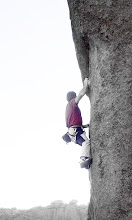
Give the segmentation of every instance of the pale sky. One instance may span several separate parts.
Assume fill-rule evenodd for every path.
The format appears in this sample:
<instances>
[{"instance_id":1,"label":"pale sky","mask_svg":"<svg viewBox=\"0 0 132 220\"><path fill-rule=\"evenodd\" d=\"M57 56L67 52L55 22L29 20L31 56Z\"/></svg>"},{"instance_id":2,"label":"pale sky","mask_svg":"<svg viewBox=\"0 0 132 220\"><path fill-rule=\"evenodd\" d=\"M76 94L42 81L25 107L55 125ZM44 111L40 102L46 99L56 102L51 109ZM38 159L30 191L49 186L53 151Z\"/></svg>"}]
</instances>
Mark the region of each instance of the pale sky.
<instances>
[{"instance_id":1,"label":"pale sky","mask_svg":"<svg viewBox=\"0 0 132 220\"><path fill-rule=\"evenodd\" d=\"M68 202L73 199L78 200L80 204L89 202L90 185L89 182L88 171L80 168L79 164L80 146L73 144L66 145L61 136L68 131L65 126L65 121L66 93L70 90L74 90L77 94L82 87L81 76L76 57L72 36L67 0L48 1L44 0L0 0L0 207L9 208L14 207L22 209L25 208L31 208L37 206L44 206L55 200L61 200ZM89 123L89 101L87 97L84 97L80 104L84 124Z\"/></svg>"}]
</instances>

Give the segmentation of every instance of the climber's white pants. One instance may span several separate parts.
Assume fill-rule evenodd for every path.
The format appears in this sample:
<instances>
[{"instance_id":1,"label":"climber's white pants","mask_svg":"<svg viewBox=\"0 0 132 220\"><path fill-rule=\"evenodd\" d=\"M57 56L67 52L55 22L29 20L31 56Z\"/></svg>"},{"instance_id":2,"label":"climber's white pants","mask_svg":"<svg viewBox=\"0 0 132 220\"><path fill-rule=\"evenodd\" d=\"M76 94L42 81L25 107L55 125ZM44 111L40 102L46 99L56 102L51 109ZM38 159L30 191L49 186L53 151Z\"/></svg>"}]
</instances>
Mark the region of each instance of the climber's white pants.
<instances>
[{"instance_id":1,"label":"climber's white pants","mask_svg":"<svg viewBox=\"0 0 132 220\"><path fill-rule=\"evenodd\" d=\"M83 157L90 157L90 139L87 138L86 133L85 131L84 133L80 135L85 141L82 143L82 145L80 153L80 158Z\"/></svg>"},{"instance_id":2,"label":"climber's white pants","mask_svg":"<svg viewBox=\"0 0 132 220\"><path fill-rule=\"evenodd\" d=\"M88 139L82 143L82 145L80 153L80 158L83 157L90 157L90 140Z\"/></svg>"},{"instance_id":3,"label":"climber's white pants","mask_svg":"<svg viewBox=\"0 0 132 220\"><path fill-rule=\"evenodd\" d=\"M80 138L81 136L83 141L82 144L80 154L80 158L83 157L90 157L90 139L87 138L86 133L84 130L82 134L80 134ZM77 128L73 127L70 127L68 130L69 136L72 142L76 143L76 136L78 132L77 133Z\"/></svg>"}]
</instances>

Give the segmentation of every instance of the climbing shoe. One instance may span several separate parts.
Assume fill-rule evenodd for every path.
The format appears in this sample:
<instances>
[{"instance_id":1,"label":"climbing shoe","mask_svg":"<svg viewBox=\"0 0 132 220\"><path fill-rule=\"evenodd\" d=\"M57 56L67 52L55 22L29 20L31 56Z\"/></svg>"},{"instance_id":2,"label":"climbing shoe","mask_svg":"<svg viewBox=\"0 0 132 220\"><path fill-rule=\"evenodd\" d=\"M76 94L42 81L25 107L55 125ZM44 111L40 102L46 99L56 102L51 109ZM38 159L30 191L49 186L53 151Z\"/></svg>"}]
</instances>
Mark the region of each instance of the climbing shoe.
<instances>
[{"instance_id":1,"label":"climbing shoe","mask_svg":"<svg viewBox=\"0 0 132 220\"><path fill-rule=\"evenodd\" d=\"M83 157L83 158L80 159L80 167L83 168L89 169L91 164L92 164L92 159Z\"/></svg>"}]
</instances>

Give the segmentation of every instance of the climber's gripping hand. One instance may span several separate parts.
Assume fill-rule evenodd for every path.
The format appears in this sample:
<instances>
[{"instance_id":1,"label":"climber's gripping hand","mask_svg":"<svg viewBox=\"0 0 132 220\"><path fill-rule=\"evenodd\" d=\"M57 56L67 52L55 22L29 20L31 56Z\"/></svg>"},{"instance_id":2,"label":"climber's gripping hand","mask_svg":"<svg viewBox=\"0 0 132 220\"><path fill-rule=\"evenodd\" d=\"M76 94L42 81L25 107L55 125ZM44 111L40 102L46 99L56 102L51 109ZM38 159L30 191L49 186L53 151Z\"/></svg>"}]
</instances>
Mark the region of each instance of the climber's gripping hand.
<instances>
[{"instance_id":1,"label":"climber's gripping hand","mask_svg":"<svg viewBox=\"0 0 132 220\"><path fill-rule=\"evenodd\" d=\"M84 86L89 88L90 84L90 80L87 78L85 78L84 82Z\"/></svg>"}]
</instances>

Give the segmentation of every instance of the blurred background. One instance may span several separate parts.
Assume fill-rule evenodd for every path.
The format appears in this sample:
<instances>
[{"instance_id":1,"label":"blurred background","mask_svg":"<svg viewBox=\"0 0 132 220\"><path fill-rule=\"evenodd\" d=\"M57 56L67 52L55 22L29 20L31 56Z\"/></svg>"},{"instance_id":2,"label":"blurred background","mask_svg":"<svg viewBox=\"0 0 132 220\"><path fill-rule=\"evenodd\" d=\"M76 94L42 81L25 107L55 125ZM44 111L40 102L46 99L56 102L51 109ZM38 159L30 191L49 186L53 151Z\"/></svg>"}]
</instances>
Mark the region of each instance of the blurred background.
<instances>
[{"instance_id":1,"label":"blurred background","mask_svg":"<svg viewBox=\"0 0 132 220\"><path fill-rule=\"evenodd\" d=\"M58 0L56 1L52 0L48 1L44 0L5 0L0 2L0 175L1 179L0 184L0 207L8 208L15 207L21 209L26 209L37 206L44 206L49 204L55 200L61 200L68 202L73 199L77 199L79 204L88 204L90 195L90 186L89 182L88 171L80 168L79 164L80 146L71 143L68 146L61 138L67 131L65 124L66 93L70 90L74 90L77 94L82 87L82 80L76 57L73 41L67 1ZM90 112L89 99L85 96L78 106L81 108L84 124L89 123Z\"/></svg>"}]
</instances>

